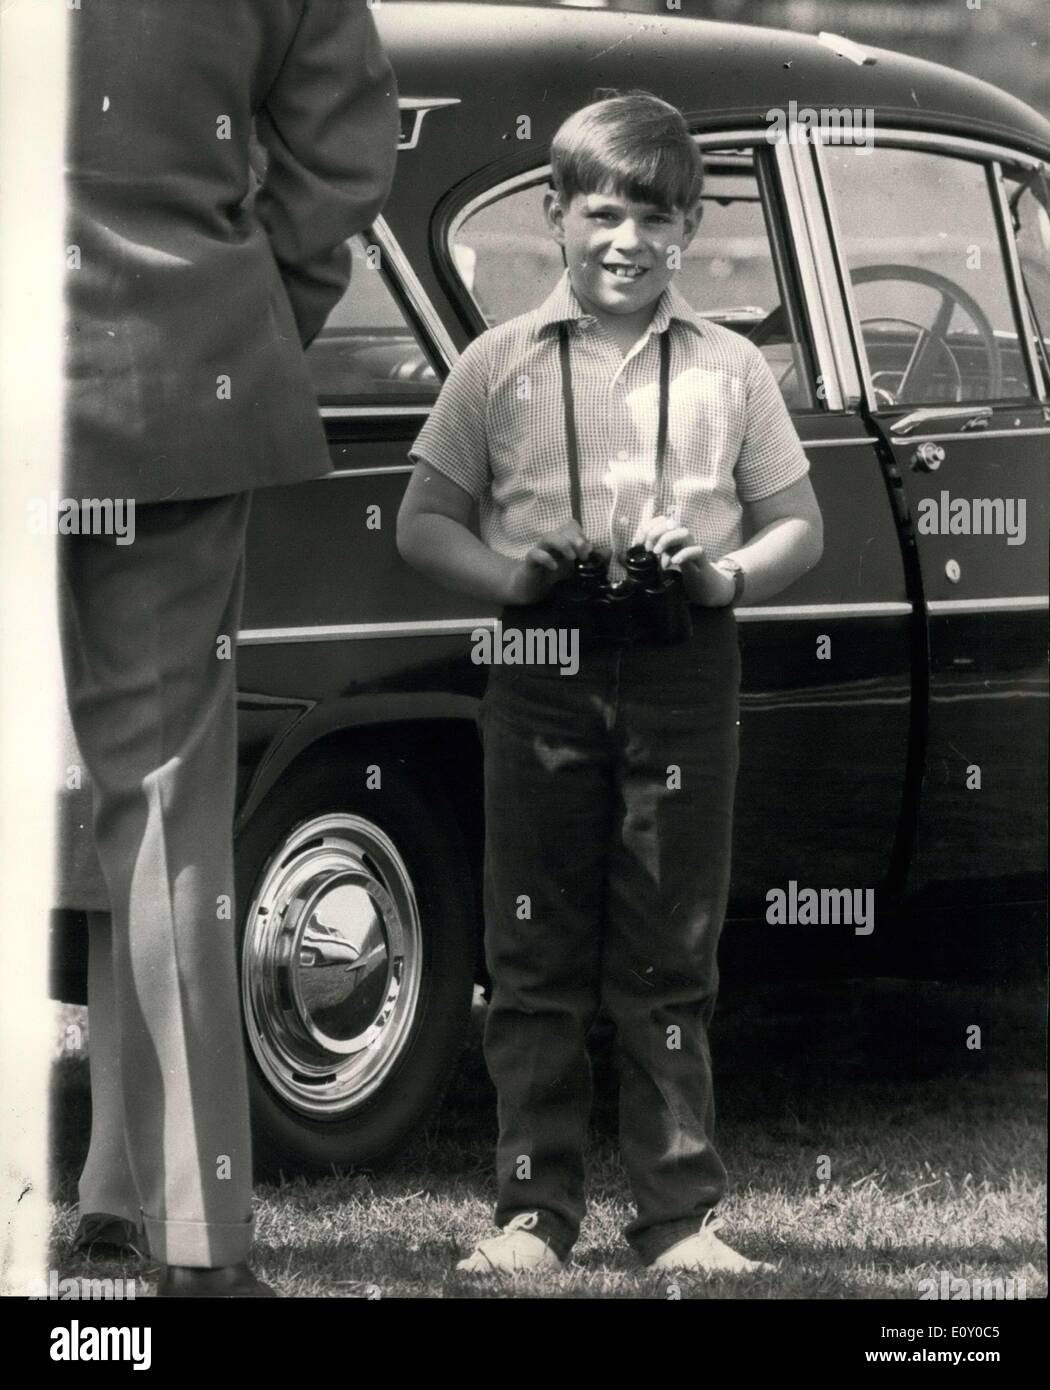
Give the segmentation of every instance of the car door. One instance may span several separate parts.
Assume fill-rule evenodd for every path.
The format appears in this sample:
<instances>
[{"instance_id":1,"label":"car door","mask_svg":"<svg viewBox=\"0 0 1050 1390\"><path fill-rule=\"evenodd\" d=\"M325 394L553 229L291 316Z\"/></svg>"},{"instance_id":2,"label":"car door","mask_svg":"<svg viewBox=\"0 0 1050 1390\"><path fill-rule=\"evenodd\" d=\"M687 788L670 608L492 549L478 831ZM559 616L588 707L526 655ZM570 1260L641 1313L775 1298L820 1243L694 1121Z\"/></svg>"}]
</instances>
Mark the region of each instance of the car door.
<instances>
[{"instance_id":1,"label":"car door","mask_svg":"<svg viewBox=\"0 0 1050 1390\"><path fill-rule=\"evenodd\" d=\"M1020 899L1038 894L1046 860L1048 441L1047 382L1031 313L1040 296L1045 330L1050 272L1050 227L1033 159L972 141L877 133L873 151L825 144L818 153L872 421L888 444L908 519L926 616L929 687L923 782L908 886L929 902L974 901L1001 880L1000 893ZM1021 277L1011 204L1023 218L1026 291Z\"/></svg>"},{"instance_id":2,"label":"car door","mask_svg":"<svg viewBox=\"0 0 1050 1390\"><path fill-rule=\"evenodd\" d=\"M351 283L306 355L329 445L333 473L292 487L262 488L254 497L248 537L244 619L239 641L239 670L241 690L318 702L386 682L412 682L416 668L464 648L477 605L435 587L399 558L395 541L397 512L412 466L406 455L428 412L455 350L388 226L381 218L368 232L352 239ZM243 727L260 717L242 699ZM431 639L424 653L418 638Z\"/></svg>"},{"instance_id":3,"label":"car door","mask_svg":"<svg viewBox=\"0 0 1050 1390\"><path fill-rule=\"evenodd\" d=\"M799 886L878 889L890 875L903 795L911 700L911 613L896 528L874 442L858 410L859 381L850 366L847 331L828 258L816 265L810 239L811 218L818 215L815 187L801 191L794 150L775 148L764 130L736 137L700 136L706 167L702 229L684 255L678 285L696 310L755 340L774 371L810 459L812 480L825 518L825 555L817 568L771 601L738 609L743 666L740 773L737 786L731 914L764 918L769 890ZM536 306L563 270L557 247L546 233L540 207L549 169L538 168L476 191L439 225L435 253L476 332ZM768 927L768 949L794 949L798 932Z\"/></svg>"}]
</instances>

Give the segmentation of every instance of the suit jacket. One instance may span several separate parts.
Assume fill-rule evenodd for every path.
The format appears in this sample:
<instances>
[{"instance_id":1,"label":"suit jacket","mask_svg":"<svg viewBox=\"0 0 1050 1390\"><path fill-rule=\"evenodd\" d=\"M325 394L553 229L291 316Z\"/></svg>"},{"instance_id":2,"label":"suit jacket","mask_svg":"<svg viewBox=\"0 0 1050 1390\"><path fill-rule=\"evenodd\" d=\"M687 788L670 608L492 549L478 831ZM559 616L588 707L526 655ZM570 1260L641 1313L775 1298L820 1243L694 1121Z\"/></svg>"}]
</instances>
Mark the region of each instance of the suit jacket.
<instances>
[{"instance_id":1,"label":"suit jacket","mask_svg":"<svg viewBox=\"0 0 1050 1390\"><path fill-rule=\"evenodd\" d=\"M351 261L345 239L368 226L387 199L395 165L398 119L395 81L365 0L93 0L70 14L71 69L67 172L68 319L65 495L136 499L138 503L206 497L317 476L331 467L303 352L347 286ZM249 166L253 121L268 158L261 186Z\"/></svg>"}]
</instances>

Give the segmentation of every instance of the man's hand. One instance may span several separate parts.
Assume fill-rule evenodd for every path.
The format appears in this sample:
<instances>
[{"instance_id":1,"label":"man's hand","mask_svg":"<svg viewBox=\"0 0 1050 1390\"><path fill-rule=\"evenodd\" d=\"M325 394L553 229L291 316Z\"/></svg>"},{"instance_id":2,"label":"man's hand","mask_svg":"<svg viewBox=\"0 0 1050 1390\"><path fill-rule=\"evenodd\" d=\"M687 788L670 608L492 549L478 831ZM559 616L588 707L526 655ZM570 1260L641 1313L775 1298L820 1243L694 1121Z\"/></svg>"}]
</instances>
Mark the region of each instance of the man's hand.
<instances>
[{"instance_id":1,"label":"man's hand","mask_svg":"<svg viewBox=\"0 0 1050 1390\"><path fill-rule=\"evenodd\" d=\"M511 576L507 599L509 604L526 604L538 601L557 581L566 577L571 573L575 560L588 554L593 547L574 518L541 537L517 564Z\"/></svg>"},{"instance_id":2,"label":"man's hand","mask_svg":"<svg viewBox=\"0 0 1050 1390\"><path fill-rule=\"evenodd\" d=\"M689 601L705 606L718 607L726 606L732 602L735 588L733 578L708 560L703 547L697 544L692 534L675 519L664 516L659 516L641 525L635 534L633 544L643 544L660 558L662 569L675 568L681 572Z\"/></svg>"}]
</instances>

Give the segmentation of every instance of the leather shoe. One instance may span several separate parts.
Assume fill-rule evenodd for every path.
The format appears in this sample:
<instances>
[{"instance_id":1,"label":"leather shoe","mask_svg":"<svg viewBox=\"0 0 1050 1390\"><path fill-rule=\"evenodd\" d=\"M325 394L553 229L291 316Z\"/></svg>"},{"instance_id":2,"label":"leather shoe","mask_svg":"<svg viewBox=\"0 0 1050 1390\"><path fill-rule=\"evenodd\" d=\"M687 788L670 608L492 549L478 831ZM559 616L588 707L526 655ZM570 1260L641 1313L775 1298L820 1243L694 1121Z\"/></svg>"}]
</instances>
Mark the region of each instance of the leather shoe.
<instances>
[{"instance_id":1,"label":"leather shoe","mask_svg":"<svg viewBox=\"0 0 1050 1390\"><path fill-rule=\"evenodd\" d=\"M247 1263L211 1268L186 1267L170 1265L163 1267L156 1292L157 1297L199 1297L210 1298L233 1297L278 1297L276 1291L255 1277Z\"/></svg>"},{"instance_id":2,"label":"leather shoe","mask_svg":"<svg viewBox=\"0 0 1050 1390\"><path fill-rule=\"evenodd\" d=\"M107 1255L132 1253L142 1255L145 1247L145 1238L140 1228L132 1221L106 1213L88 1213L81 1217L74 1239L74 1248L92 1254L96 1252Z\"/></svg>"}]
</instances>

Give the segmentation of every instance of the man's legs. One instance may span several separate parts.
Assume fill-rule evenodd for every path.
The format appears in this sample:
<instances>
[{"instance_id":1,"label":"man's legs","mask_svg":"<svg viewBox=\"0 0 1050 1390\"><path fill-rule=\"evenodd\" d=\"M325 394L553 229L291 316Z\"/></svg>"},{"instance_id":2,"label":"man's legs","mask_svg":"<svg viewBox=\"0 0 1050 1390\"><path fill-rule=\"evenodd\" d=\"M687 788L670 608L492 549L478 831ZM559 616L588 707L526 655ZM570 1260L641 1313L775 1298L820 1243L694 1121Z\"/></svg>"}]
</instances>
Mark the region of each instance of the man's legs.
<instances>
[{"instance_id":1,"label":"man's legs","mask_svg":"<svg viewBox=\"0 0 1050 1390\"><path fill-rule=\"evenodd\" d=\"M107 912L88 912L89 939L88 1002L90 1025L89 1060L92 1110L90 1147L79 1182L79 1202L81 1214L105 1214L117 1216L137 1227L141 1220L141 1203L128 1156L121 1065L120 1028L118 1006L113 977L111 917Z\"/></svg>"},{"instance_id":2,"label":"man's legs","mask_svg":"<svg viewBox=\"0 0 1050 1390\"><path fill-rule=\"evenodd\" d=\"M62 537L60 547L65 606L63 644L71 717L94 788L96 841L112 907L112 978L118 1028L102 1034L106 1056L98 1080L107 1087L118 1047L129 1160L153 1258L172 1266L231 1266L245 1260L249 1248L252 1180L246 1079L234 949L232 830L236 767L236 683L234 654L243 586L243 545L250 493L202 501L139 506L134 544L120 547L112 537ZM101 1184L94 1171L119 1145L114 1133L89 1163L88 1184ZM115 1127L120 1105L104 1099L102 1125ZM95 983L106 987L101 957Z\"/></svg>"},{"instance_id":3,"label":"man's legs","mask_svg":"<svg viewBox=\"0 0 1050 1390\"><path fill-rule=\"evenodd\" d=\"M610 802L608 735L602 695L602 657L596 660L597 677L590 677L586 657L578 675L569 678L517 668L492 672L484 706L486 849L485 905L487 958L493 984L485 1031L485 1057L498 1094L499 1128L497 1225L503 1226L516 1216L538 1211L539 1223L531 1230L564 1259L576 1238L584 1210L584 1152L593 1090L585 1037L599 1007L599 961Z\"/></svg>"},{"instance_id":4,"label":"man's legs","mask_svg":"<svg viewBox=\"0 0 1050 1390\"><path fill-rule=\"evenodd\" d=\"M679 647L630 649L623 656L616 726L621 745L619 779L622 801L610 861L607 927L602 970L603 1004L616 1023L620 1064L620 1148L639 1214L626 1235L646 1264L697 1228L724 1193L727 1174L713 1143L714 1101L707 1030L714 1009L718 980L716 951L728 896L734 787L737 769L737 712L739 668L735 621L730 611L711 609L695 614L693 640Z\"/></svg>"}]
</instances>

